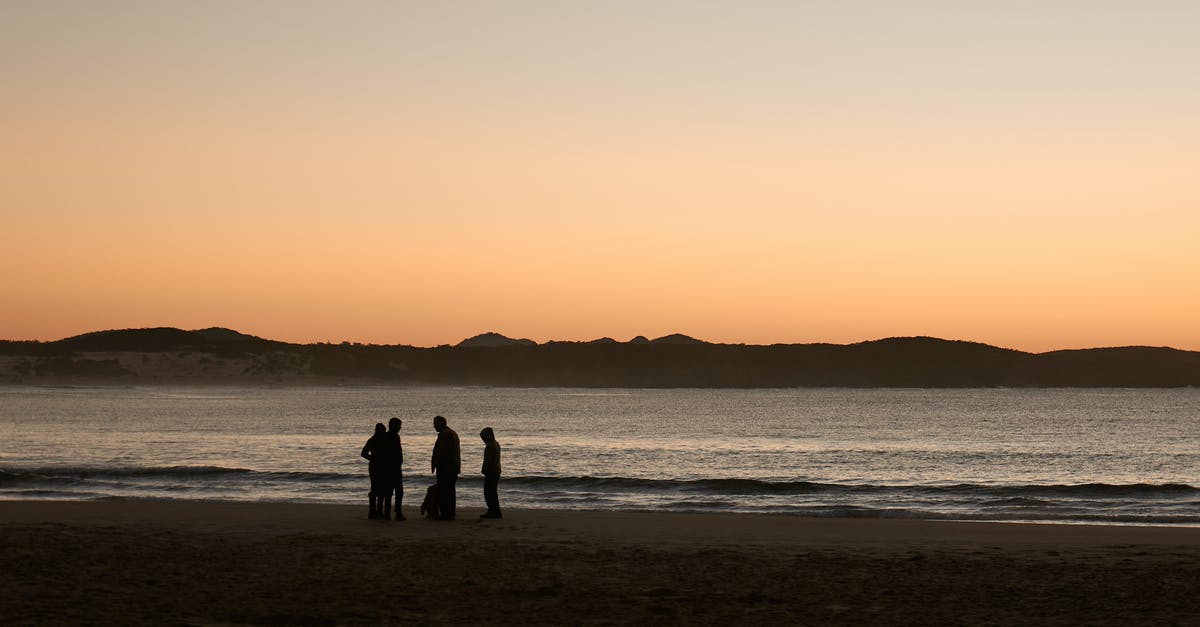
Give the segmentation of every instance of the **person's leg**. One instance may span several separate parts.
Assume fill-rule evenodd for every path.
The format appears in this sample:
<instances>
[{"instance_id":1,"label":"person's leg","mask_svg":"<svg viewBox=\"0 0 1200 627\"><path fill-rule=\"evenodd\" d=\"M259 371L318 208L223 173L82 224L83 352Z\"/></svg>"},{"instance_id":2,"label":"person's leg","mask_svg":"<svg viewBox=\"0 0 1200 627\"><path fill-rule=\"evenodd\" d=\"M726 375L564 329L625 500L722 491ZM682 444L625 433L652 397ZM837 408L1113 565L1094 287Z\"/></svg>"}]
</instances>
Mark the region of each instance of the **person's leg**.
<instances>
[{"instance_id":1,"label":"person's leg","mask_svg":"<svg viewBox=\"0 0 1200 627\"><path fill-rule=\"evenodd\" d=\"M448 473L438 473L437 478L438 489L437 494L439 520L448 520L452 518L451 501L454 488L453 489L452 476Z\"/></svg>"},{"instance_id":2,"label":"person's leg","mask_svg":"<svg viewBox=\"0 0 1200 627\"><path fill-rule=\"evenodd\" d=\"M379 515L379 492L381 489L379 478L373 470L370 474L369 509L369 519L377 519Z\"/></svg>"},{"instance_id":3,"label":"person's leg","mask_svg":"<svg viewBox=\"0 0 1200 627\"><path fill-rule=\"evenodd\" d=\"M498 501L498 487L499 475L485 475L484 484L484 496L487 507L487 513L483 516L490 517L500 517L500 509Z\"/></svg>"},{"instance_id":4,"label":"person's leg","mask_svg":"<svg viewBox=\"0 0 1200 627\"><path fill-rule=\"evenodd\" d=\"M392 500L392 496L393 488L389 480L385 484L383 491L382 514L382 518L386 520L391 520Z\"/></svg>"},{"instance_id":5,"label":"person's leg","mask_svg":"<svg viewBox=\"0 0 1200 627\"><path fill-rule=\"evenodd\" d=\"M440 475L438 480L439 488L440 512L442 520L454 520L456 512L456 488L457 474L453 473L445 473L444 475Z\"/></svg>"},{"instance_id":6,"label":"person's leg","mask_svg":"<svg viewBox=\"0 0 1200 627\"><path fill-rule=\"evenodd\" d=\"M403 479L402 475L397 474L394 481L395 497L395 519L399 521L405 520L402 511L402 503L404 494Z\"/></svg>"}]
</instances>

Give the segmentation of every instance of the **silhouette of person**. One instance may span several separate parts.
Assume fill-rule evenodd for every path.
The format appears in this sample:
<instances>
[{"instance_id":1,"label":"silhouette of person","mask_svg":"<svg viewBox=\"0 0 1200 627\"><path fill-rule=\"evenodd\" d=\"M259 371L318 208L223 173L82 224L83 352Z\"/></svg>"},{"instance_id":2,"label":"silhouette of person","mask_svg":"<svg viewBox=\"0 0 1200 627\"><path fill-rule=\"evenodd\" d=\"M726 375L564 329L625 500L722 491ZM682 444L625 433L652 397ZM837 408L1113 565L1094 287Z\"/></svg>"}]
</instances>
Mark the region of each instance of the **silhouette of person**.
<instances>
[{"instance_id":1,"label":"silhouette of person","mask_svg":"<svg viewBox=\"0 0 1200 627\"><path fill-rule=\"evenodd\" d=\"M436 473L440 515L440 520L455 520L456 501L455 486L461 467L460 440L456 432L448 427L446 419L440 415L434 417L433 424L438 434L432 454L431 470Z\"/></svg>"},{"instance_id":2,"label":"silhouette of person","mask_svg":"<svg viewBox=\"0 0 1200 627\"><path fill-rule=\"evenodd\" d=\"M386 429L382 423L376 423L374 435L366 442L361 452L361 456L369 461L370 490L369 495L369 519L382 519L385 482L385 468L389 445L387 439Z\"/></svg>"},{"instance_id":3,"label":"silhouette of person","mask_svg":"<svg viewBox=\"0 0 1200 627\"><path fill-rule=\"evenodd\" d=\"M406 520L401 511L404 493L403 480L403 451L400 433L402 422L398 417L392 417L388 423L389 448L387 461L386 478L387 484L384 504L385 508L384 513L385 519L390 513L392 497L395 496L395 520L400 521Z\"/></svg>"},{"instance_id":4,"label":"silhouette of person","mask_svg":"<svg viewBox=\"0 0 1200 627\"><path fill-rule=\"evenodd\" d=\"M500 446L496 440L492 427L486 427L480 433L480 437L485 444L483 461L481 472L484 476L484 498L488 510L480 517L490 519L501 518L501 512L498 499L498 487L501 471L501 455Z\"/></svg>"}]
</instances>

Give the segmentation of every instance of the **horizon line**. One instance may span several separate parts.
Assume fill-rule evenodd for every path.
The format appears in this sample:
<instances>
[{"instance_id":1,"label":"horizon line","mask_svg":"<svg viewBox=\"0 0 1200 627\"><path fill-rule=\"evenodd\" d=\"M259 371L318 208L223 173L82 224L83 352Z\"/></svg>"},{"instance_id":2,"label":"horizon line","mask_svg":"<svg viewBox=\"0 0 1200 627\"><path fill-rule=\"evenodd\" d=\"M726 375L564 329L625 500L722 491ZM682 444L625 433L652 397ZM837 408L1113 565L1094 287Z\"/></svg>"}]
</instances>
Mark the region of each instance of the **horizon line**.
<instances>
[{"instance_id":1,"label":"horizon line","mask_svg":"<svg viewBox=\"0 0 1200 627\"><path fill-rule=\"evenodd\" d=\"M343 345L420 348L425 349L458 347L465 342L494 335L498 341L510 342L514 345L530 343L534 346L544 346L552 344L582 344L599 343L632 344L649 343L662 345L673 343L661 341L676 338L682 343L693 343L714 346L849 346L894 340L921 339L952 343L973 344L1034 355L1067 351L1139 348L1165 349L1186 352L1200 352L1196 350L1166 345L1136 344L1091 346L1072 348L1057 348L1041 351L1026 350L975 340L943 337L925 334L888 336L842 343L826 341L753 343L745 342L721 342L705 340L684 333L676 332L656 337L639 334L626 341L616 340L610 336L581 340L554 339L542 341L508 336L497 331L487 331L466 337L456 343L445 343L430 345L395 343L366 342L347 340L316 340L307 342L280 340L241 331L229 327L213 326L190 329L173 326L148 326L104 329L80 333L52 340L40 339L14 339L0 338L0 342L19 343L29 342L51 344L91 335L133 331L171 330L192 333L207 331L225 331L266 341L300 345Z\"/></svg>"}]
</instances>

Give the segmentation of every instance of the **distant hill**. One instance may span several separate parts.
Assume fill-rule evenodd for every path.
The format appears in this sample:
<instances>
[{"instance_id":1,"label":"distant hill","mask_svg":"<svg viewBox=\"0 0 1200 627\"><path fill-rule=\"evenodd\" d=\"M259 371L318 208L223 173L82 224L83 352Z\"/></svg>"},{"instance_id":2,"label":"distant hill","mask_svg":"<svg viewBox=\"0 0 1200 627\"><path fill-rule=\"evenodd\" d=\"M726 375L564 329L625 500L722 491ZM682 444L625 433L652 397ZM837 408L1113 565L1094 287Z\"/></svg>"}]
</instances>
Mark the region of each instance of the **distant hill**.
<instances>
[{"instance_id":1,"label":"distant hill","mask_svg":"<svg viewBox=\"0 0 1200 627\"><path fill-rule=\"evenodd\" d=\"M64 339L52 344L78 351L147 351L154 352L184 350L209 351L224 351L287 345L279 342L274 342L228 329L218 327L189 331L166 327L156 328L116 330L89 333Z\"/></svg>"},{"instance_id":2,"label":"distant hill","mask_svg":"<svg viewBox=\"0 0 1200 627\"><path fill-rule=\"evenodd\" d=\"M535 346L537 342L527 339L517 339L509 338L496 332L487 332L464 340L455 345L458 347L501 347L524 346Z\"/></svg>"},{"instance_id":3,"label":"distant hill","mask_svg":"<svg viewBox=\"0 0 1200 627\"><path fill-rule=\"evenodd\" d=\"M53 342L0 341L0 383L59 384L65 383L178 384L320 384L343 383L525 386L628 387L1071 387L1167 387L1200 386L1200 352L1150 347L1126 347L1029 353L972 342L923 337L888 338L846 345L820 344L735 345L709 343L681 334L619 342L608 338L587 342L536 342L491 332L468 338L457 345L428 348L341 343L295 344L268 340L221 327L188 331L171 327L94 332Z\"/></svg>"},{"instance_id":4,"label":"distant hill","mask_svg":"<svg viewBox=\"0 0 1200 627\"><path fill-rule=\"evenodd\" d=\"M695 345L700 344L706 344L706 342L681 334L677 333L650 340L650 343L655 344Z\"/></svg>"}]
</instances>

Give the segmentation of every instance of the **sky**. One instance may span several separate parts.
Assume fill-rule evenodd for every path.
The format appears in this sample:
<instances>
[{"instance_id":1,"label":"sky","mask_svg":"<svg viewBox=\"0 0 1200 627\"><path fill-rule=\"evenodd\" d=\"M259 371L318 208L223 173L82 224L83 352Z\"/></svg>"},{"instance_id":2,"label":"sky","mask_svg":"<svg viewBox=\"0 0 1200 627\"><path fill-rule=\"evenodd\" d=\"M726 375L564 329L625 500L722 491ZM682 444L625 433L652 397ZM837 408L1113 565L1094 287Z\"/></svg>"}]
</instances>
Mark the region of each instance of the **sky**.
<instances>
[{"instance_id":1,"label":"sky","mask_svg":"<svg viewBox=\"0 0 1200 627\"><path fill-rule=\"evenodd\" d=\"M0 338L51 340L108 328L223 326L282 341L439 345L488 331L543 341L685 334L711 341L754 344L858 341L919 334L1031 350L1152 344L1200 351L1200 3L1185 1L912 1L414 2L2 0L0 9L0 287Z\"/></svg>"}]
</instances>

